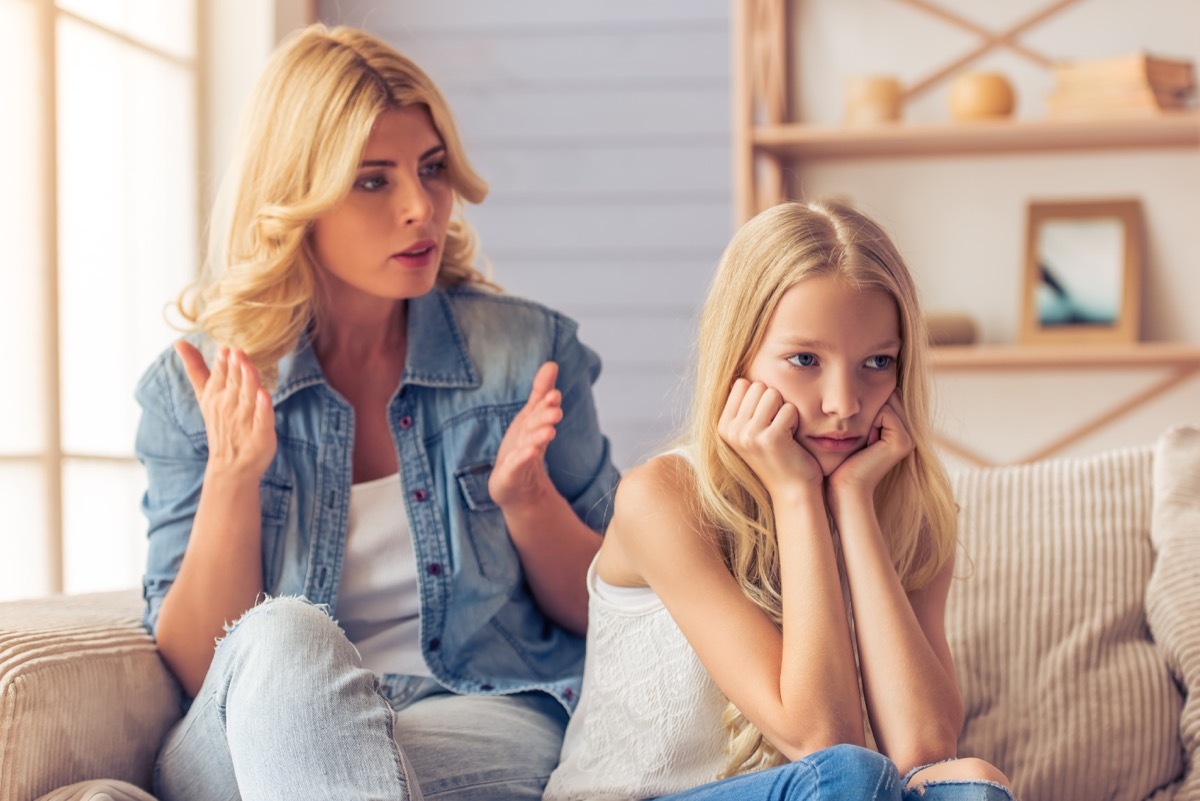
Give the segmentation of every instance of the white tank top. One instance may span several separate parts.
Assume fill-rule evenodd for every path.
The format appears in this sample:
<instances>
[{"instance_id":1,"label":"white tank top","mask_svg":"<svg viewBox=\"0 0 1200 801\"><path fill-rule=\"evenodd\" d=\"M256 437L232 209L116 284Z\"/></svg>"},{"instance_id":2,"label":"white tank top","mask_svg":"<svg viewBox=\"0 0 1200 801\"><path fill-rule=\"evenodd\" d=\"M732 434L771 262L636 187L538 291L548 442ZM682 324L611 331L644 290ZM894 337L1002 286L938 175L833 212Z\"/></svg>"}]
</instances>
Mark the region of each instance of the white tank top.
<instances>
[{"instance_id":1,"label":"white tank top","mask_svg":"<svg viewBox=\"0 0 1200 801\"><path fill-rule=\"evenodd\" d=\"M649 798L689 789L714 780L728 759L724 753L727 737L720 720L728 702L653 589L612 587L597 578L594 559L587 576L589 596L589 627L581 700L566 729L560 763L551 776L542 801L611 801Z\"/></svg>"},{"instance_id":2,"label":"white tank top","mask_svg":"<svg viewBox=\"0 0 1200 801\"><path fill-rule=\"evenodd\" d=\"M360 653L364 667L378 674L431 675L422 655L420 644L420 601L415 558L400 476L392 475L351 486L348 532L335 607L338 622Z\"/></svg>"}]
</instances>

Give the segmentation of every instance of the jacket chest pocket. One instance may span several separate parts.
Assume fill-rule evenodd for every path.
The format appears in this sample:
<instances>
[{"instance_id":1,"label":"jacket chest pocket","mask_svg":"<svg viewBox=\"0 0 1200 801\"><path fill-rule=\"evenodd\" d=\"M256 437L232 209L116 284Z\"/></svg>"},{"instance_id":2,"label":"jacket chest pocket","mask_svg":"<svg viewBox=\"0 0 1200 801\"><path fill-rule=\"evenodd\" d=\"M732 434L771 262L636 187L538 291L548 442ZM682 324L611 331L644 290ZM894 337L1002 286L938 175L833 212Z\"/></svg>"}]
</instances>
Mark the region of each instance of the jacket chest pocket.
<instances>
[{"instance_id":1,"label":"jacket chest pocket","mask_svg":"<svg viewBox=\"0 0 1200 801\"><path fill-rule=\"evenodd\" d=\"M268 477L263 479L260 485L262 562L264 591L270 594L275 594L281 571L286 527L291 504L292 486L284 481Z\"/></svg>"},{"instance_id":2,"label":"jacket chest pocket","mask_svg":"<svg viewBox=\"0 0 1200 801\"><path fill-rule=\"evenodd\" d=\"M520 574L519 561L500 508L492 498L488 490L488 482L492 473L493 465L490 461L467 465L455 472L455 478L461 500L461 508L465 518L468 544L479 574L491 582L507 584L513 582Z\"/></svg>"}]
</instances>

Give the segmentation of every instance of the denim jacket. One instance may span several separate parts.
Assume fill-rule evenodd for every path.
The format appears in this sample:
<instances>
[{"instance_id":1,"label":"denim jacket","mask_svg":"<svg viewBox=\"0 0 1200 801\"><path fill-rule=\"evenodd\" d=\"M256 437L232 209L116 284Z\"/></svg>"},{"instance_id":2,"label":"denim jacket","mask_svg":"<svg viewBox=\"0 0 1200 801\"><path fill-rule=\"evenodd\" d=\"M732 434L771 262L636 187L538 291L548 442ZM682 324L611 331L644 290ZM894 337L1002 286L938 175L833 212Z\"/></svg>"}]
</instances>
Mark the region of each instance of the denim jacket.
<instances>
[{"instance_id":1,"label":"denim jacket","mask_svg":"<svg viewBox=\"0 0 1200 801\"><path fill-rule=\"evenodd\" d=\"M599 429L591 390L601 368L598 356L577 340L575 322L534 303L474 288L437 289L409 302L407 364L388 409L418 566L423 657L437 681L456 692L486 694L538 690L549 692L570 710L578 698L584 640L555 625L536 605L498 505L488 496L488 480L503 433L529 397L534 373L545 360L557 361L564 416L544 460L551 480L582 520L598 532L606 528L618 474L611 462L608 442ZM278 449L261 482L263 587L270 595L301 595L334 609L345 548L352 472L353 409L326 381L311 347L304 341L281 362L273 401ZM146 626L154 633L161 605L178 571L188 543L207 461L206 433L198 405L179 358L169 349L144 373L135 394L143 409L135 452L147 469L148 483L142 506L148 521L149 550L144 585ZM417 690L420 680L384 675L383 688L397 703Z\"/></svg>"}]
</instances>

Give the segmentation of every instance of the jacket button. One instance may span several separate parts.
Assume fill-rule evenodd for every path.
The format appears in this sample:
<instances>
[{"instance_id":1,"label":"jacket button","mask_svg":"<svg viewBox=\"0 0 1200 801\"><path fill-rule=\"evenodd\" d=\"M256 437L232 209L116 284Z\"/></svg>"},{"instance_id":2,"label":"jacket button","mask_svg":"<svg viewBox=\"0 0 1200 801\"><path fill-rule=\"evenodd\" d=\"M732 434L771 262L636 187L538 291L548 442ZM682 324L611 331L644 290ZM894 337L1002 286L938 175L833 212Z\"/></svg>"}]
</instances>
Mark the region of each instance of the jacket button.
<instances>
[{"instance_id":1,"label":"jacket button","mask_svg":"<svg viewBox=\"0 0 1200 801\"><path fill-rule=\"evenodd\" d=\"M437 651L440 647L440 638L434 638L429 641L428 646L431 651Z\"/></svg>"},{"instance_id":2,"label":"jacket button","mask_svg":"<svg viewBox=\"0 0 1200 801\"><path fill-rule=\"evenodd\" d=\"M424 502L428 497L428 493L423 489L416 489L412 494L413 499L418 502Z\"/></svg>"},{"instance_id":3,"label":"jacket button","mask_svg":"<svg viewBox=\"0 0 1200 801\"><path fill-rule=\"evenodd\" d=\"M569 701L573 700L575 696L574 691L570 688L565 689L563 694L565 699Z\"/></svg>"},{"instance_id":4,"label":"jacket button","mask_svg":"<svg viewBox=\"0 0 1200 801\"><path fill-rule=\"evenodd\" d=\"M413 419L410 415L405 415L400 418L399 423L400 429L406 430L412 427L413 423Z\"/></svg>"},{"instance_id":5,"label":"jacket button","mask_svg":"<svg viewBox=\"0 0 1200 801\"><path fill-rule=\"evenodd\" d=\"M431 575L436 576L442 574L442 565L439 563L430 563L427 567L427 572Z\"/></svg>"}]
</instances>

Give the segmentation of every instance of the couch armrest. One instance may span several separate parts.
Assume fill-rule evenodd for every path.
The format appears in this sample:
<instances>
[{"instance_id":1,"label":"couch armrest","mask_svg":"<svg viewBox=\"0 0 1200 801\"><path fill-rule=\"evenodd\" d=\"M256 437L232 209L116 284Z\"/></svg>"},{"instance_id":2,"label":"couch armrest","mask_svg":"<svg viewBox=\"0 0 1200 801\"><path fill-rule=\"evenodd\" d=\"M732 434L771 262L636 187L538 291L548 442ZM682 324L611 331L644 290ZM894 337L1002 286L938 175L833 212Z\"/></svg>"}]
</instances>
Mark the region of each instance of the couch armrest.
<instances>
[{"instance_id":1,"label":"couch armrest","mask_svg":"<svg viewBox=\"0 0 1200 801\"><path fill-rule=\"evenodd\" d=\"M167 729L181 716L180 689L158 656L154 643L141 624L142 601L138 590L0 603L0 800L28 801L60 787L87 779L103 778L127 781L148 789L155 756Z\"/></svg>"}]
</instances>

